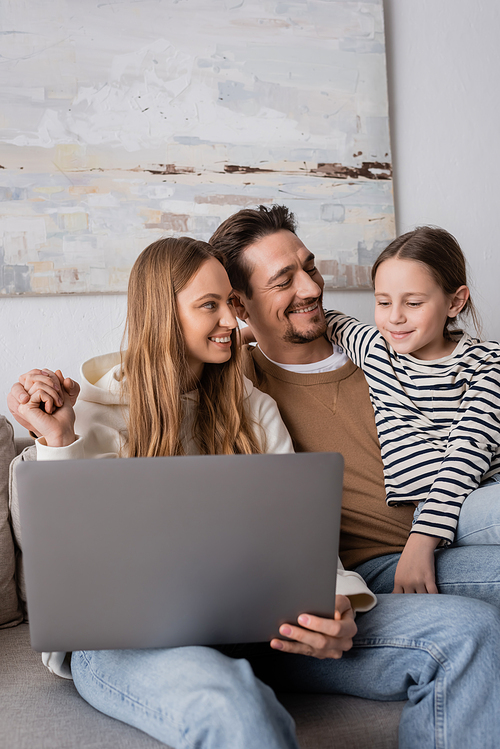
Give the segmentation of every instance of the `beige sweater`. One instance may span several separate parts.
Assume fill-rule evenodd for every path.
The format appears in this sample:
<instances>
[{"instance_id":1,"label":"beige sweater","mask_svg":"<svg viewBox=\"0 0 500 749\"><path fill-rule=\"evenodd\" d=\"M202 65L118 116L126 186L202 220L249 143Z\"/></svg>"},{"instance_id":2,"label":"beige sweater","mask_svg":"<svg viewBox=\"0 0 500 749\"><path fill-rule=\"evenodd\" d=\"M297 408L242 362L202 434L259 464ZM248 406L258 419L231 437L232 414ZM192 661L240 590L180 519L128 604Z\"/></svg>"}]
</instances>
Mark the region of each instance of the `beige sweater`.
<instances>
[{"instance_id":1,"label":"beige sweater","mask_svg":"<svg viewBox=\"0 0 500 749\"><path fill-rule=\"evenodd\" d=\"M341 452L345 463L342 519L340 545L340 556L345 567L350 568L377 556L402 551L411 526L413 506L388 507L386 503L382 462L372 406L369 398L368 387L362 371L351 362L334 371L316 374L299 374L287 371L271 363L257 347L246 347L245 358L246 374L259 389L271 395L278 404L283 419L290 433L296 452L328 451Z\"/></svg>"}]
</instances>

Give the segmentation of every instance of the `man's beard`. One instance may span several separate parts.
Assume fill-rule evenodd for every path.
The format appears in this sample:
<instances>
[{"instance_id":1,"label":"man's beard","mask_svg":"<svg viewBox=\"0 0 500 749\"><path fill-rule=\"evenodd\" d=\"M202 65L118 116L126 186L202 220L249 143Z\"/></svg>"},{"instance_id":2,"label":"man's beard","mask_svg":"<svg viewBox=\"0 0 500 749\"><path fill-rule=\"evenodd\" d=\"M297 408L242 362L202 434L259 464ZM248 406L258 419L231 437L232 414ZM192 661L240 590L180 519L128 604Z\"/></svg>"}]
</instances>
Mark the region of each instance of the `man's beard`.
<instances>
[{"instance_id":1,"label":"man's beard","mask_svg":"<svg viewBox=\"0 0 500 749\"><path fill-rule=\"evenodd\" d=\"M317 302L319 307L317 315L310 321L311 325L309 330L299 332L295 330L289 316L290 312L287 310L286 314L288 322L288 326L283 336L283 340L288 343L299 344L304 344L316 340L325 334L327 327L327 323L322 311L322 296L320 299L312 300L309 304ZM309 306L308 303L302 306Z\"/></svg>"}]
</instances>

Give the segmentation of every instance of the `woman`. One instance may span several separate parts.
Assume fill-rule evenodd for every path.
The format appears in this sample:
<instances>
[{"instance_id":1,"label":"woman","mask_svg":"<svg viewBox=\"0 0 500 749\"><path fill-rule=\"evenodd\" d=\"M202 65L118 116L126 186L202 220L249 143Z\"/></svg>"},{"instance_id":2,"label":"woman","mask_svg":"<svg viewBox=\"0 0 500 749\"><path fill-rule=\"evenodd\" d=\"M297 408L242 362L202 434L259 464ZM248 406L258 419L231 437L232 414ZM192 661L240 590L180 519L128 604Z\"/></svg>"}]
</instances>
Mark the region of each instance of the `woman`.
<instances>
[{"instance_id":1,"label":"woman","mask_svg":"<svg viewBox=\"0 0 500 749\"><path fill-rule=\"evenodd\" d=\"M160 240L142 251L130 275L126 334L128 347L120 354L94 358L82 366L82 392L74 410L75 385L59 373L36 369L19 378L16 418L38 435L36 459L155 456L191 454L221 454L294 451L274 401L241 376L236 320L230 283L217 251L203 242L185 238ZM78 652L71 654L71 674L62 653L44 654L44 662L55 674L73 678L80 694L97 709L141 729L174 747L297 748L293 722L270 688L256 678L247 660L229 657L216 648L186 647L173 649ZM306 616L302 626L283 625L280 631L290 639L271 641L273 649L336 658L351 647L356 628L349 598L339 595L335 621ZM357 597L359 610L372 608L375 600L358 576L341 571L337 590ZM245 655L244 645L237 653Z\"/></svg>"},{"instance_id":2,"label":"woman","mask_svg":"<svg viewBox=\"0 0 500 749\"><path fill-rule=\"evenodd\" d=\"M75 436L72 409L55 375L29 373L24 384L31 397L30 402L20 408L20 412L44 438L37 446L38 458L47 453L47 447L67 447L68 457L143 456L277 452L292 452L291 442L273 401L258 391L241 375L236 318L232 306L232 290L226 273L215 251L207 244L187 238L160 240L143 250L130 274L126 331L127 347L121 354L95 358L84 364L82 390L76 410L79 438ZM43 401L45 413L38 407Z\"/></svg>"}]
</instances>

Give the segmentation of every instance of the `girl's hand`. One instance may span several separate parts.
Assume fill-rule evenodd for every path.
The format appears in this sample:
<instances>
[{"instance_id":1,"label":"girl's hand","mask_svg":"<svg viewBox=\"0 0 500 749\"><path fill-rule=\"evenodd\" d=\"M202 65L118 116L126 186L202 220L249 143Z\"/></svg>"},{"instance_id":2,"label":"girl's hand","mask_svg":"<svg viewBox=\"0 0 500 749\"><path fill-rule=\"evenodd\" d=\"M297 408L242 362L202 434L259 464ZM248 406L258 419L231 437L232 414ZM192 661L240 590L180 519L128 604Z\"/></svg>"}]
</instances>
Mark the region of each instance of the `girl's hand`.
<instances>
[{"instance_id":1,"label":"girl's hand","mask_svg":"<svg viewBox=\"0 0 500 749\"><path fill-rule=\"evenodd\" d=\"M411 533L408 539L396 569L393 593L424 593L437 594L438 590L436 585L435 578L434 552L441 539L418 533Z\"/></svg>"},{"instance_id":2,"label":"girl's hand","mask_svg":"<svg viewBox=\"0 0 500 749\"><path fill-rule=\"evenodd\" d=\"M339 659L343 653L352 647L352 639L358 630L354 620L354 615L350 601L346 596L336 595L336 607L334 619L327 619L302 613L298 618L300 627L284 623L280 628L280 634L286 636L289 640L273 639L270 644L272 648L286 652L307 655L322 659L328 658Z\"/></svg>"},{"instance_id":3,"label":"girl's hand","mask_svg":"<svg viewBox=\"0 0 500 749\"><path fill-rule=\"evenodd\" d=\"M73 409L79 390L79 386L68 378L64 378L59 369L56 373L46 370L32 370L19 378L19 384L24 389L21 393L17 388L17 412L20 417L16 416L28 429L36 434L44 436L48 446L55 447L67 446L75 441L74 426L75 417Z\"/></svg>"}]
</instances>

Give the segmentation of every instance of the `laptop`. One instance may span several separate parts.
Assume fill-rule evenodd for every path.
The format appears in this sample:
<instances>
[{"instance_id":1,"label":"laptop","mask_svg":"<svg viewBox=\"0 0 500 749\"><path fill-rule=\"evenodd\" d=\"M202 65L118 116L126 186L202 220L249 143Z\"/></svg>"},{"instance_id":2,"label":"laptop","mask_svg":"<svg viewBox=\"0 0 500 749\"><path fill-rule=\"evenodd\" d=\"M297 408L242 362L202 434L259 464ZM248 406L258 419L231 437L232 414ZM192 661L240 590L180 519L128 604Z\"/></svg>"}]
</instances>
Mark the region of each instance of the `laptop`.
<instances>
[{"instance_id":1,"label":"laptop","mask_svg":"<svg viewBox=\"0 0 500 749\"><path fill-rule=\"evenodd\" d=\"M270 641L283 622L294 622L302 611L333 618L343 473L343 457L335 452L276 455L194 456L37 462L23 462L16 467L31 643L36 651L61 651L165 647Z\"/></svg>"}]
</instances>

